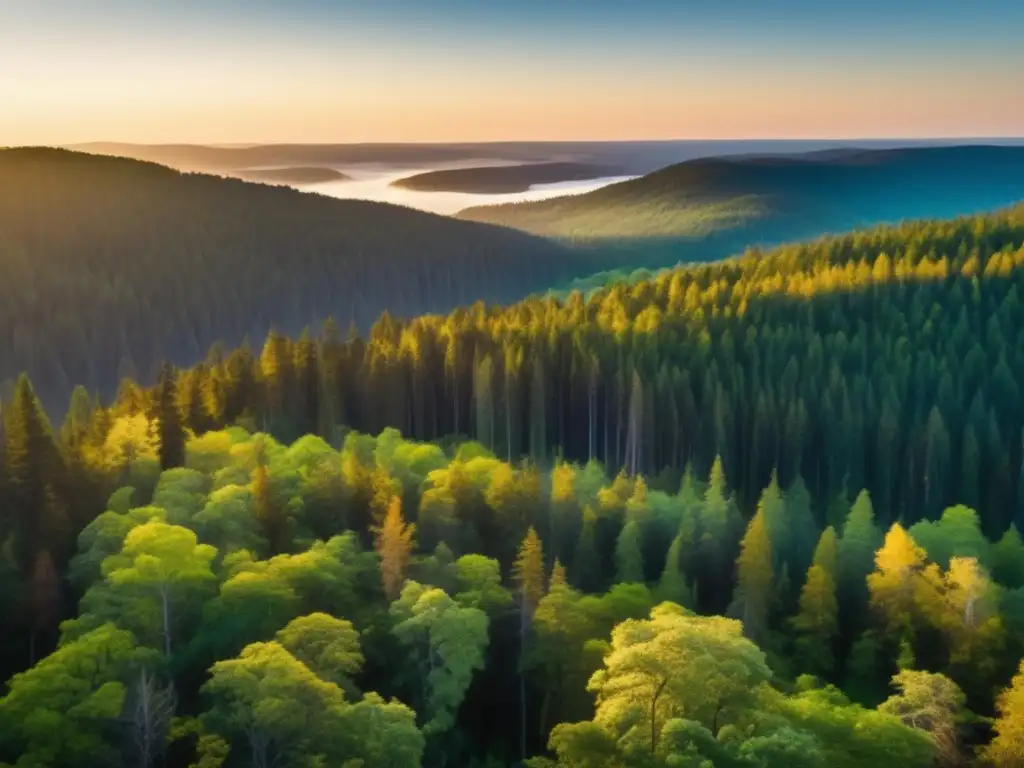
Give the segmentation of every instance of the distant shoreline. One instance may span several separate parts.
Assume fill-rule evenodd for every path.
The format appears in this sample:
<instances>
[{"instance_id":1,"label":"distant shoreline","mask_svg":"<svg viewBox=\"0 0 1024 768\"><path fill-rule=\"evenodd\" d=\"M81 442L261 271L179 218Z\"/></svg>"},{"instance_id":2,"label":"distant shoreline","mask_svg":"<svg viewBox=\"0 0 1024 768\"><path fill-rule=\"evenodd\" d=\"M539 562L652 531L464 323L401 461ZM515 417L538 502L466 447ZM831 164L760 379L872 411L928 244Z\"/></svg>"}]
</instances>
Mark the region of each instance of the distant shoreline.
<instances>
[{"instance_id":1,"label":"distant shoreline","mask_svg":"<svg viewBox=\"0 0 1024 768\"><path fill-rule=\"evenodd\" d=\"M287 168L261 169L241 169L228 171L227 175L254 182L289 184L315 184L339 181L349 181L351 177L335 169L320 167L289 167Z\"/></svg>"},{"instance_id":2,"label":"distant shoreline","mask_svg":"<svg viewBox=\"0 0 1024 768\"><path fill-rule=\"evenodd\" d=\"M403 178L392 182L391 186L411 190L427 192L455 192L477 194L505 194L525 192L531 189L533 185L575 181L583 181L616 175L620 169L593 164L564 162L548 162L505 166L489 166L430 171Z\"/></svg>"}]
</instances>

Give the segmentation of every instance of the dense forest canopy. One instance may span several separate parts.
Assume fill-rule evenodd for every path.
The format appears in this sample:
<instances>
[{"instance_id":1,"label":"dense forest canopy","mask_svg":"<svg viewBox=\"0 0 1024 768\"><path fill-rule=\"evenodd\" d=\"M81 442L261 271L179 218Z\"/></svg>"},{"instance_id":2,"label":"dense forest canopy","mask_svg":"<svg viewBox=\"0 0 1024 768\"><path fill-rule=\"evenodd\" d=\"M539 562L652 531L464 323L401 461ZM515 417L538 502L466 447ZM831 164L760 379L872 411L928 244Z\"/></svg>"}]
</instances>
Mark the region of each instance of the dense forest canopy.
<instances>
[{"instance_id":1,"label":"dense forest canopy","mask_svg":"<svg viewBox=\"0 0 1024 768\"><path fill-rule=\"evenodd\" d=\"M459 218L505 225L600 252L611 250L630 253L636 266L657 266L726 256L754 243L778 243L878 223L925 217L946 217L985 211L1024 199L1024 147L960 146L861 150L834 150L782 156L711 157L687 161L588 193L540 201L468 208L459 214Z\"/></svg>"},{"instance_id":2,"label":"dense forest canopy","mask_svg":"<svg viewBox=\"0 0 1024 768\"><path fill-rule=\"evenodd\" d=\"M0 701L0 757L18 766L445 766L505 766L525 757L533 768L705 765L757 768L772 766L954 765L975 751L998 767L1022 745L1015 729L1024 672L1013 678L1023 646L1024 546L1015 527L995 543L984 538L973 509L948 508L938 522L882 531L866 491L840 511L839 527L818 528L811 498L799 480L783 491L774 476L754 508L741 507L718 460L705 480L687 471L678 487L649 485L642 475L607 477L599 464L508 464L476 442L449 447L404 441L394 429L372 437L349 432L340 451L313 435L289 445L235 427L179 442L156 410L153 420L143 413L115 417L106 450L81 456L121 486L79 534L75 554L59 566L71 586L62 586L50 548L37 548L26 591L10 589L19 571L9 563L0 597L6 615L22 618L6 638L6 660L60 638L56 649L10 679ZM15 533L16 548L56 542L48 528L36 542Z\"/></svg>"},{"instance_id":3,"label":"dense forest canopy","mask_svg":"<svg viewBox=\"0 0 1024 768\"><path fill-rule=\"evenodd\" d=\"M110 405L77 388L61 426L51 425L26 375L2 406L4 484L0 490L0 615L11 618L0 657L10 677L0 703L0 759L22 766L506 766L526 758L531 768L847 766L1019 765L1024 749L1024 541L1024 419L1018 389L1024 381L1024 207L986 215L878 228L661 274L561 300L550 297L400 320L385 313L364 339L327 323L317 335L269 335L261 349L215 347L192 369L164 365L154 388L126 379Z\"/></svg>"},{"instance_id":4,"label":"dense forest canopy","mask_svg":"<svg viewBox=\"0 0 1024 768\"><path fill-rule=\"evenodd\" d=\"M202 175L184 175L156 165L49 149L0 150L0 262L5 278L0 288L0 383L27 369L47 407L58 413L76 383L111 398L121 377L128 375L149 383L161 359L191 365L217 340L236 346L247 334L258 343L272 326L291 334L334 314L345 326L353 320L365 328L385 309L410 315L440 311L477 300L510 301L591 270L588 259L522 233L462 222L384 204L341 200L279 188Z\"/></svg>"}]
</instances>

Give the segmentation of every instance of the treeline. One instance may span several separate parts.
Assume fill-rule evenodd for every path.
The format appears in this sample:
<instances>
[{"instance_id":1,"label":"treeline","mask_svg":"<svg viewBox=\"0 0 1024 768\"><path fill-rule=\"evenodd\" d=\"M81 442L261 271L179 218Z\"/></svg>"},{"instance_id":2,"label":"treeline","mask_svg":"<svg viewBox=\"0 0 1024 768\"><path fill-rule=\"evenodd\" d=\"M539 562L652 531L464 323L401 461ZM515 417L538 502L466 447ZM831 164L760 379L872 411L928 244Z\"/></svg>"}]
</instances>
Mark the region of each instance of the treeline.
<instances>
[{"instance_id":1,"label":"treeline","mask_svg":"<svg viewBox=\"0 0 1024 768\"><path fill-rule=\"evenodd\" d=\"M933 520L949 505L961 502L979 511L985 533L994 537L1024 519L1021 384L1024 380L1024 268L1024 214L1020 209L987 216L877 229L704 266L674 269L649 280L601 289L588 300L575 293L565 301L537 298L502 308L476 304L447 315L400 320L385 313L365 338L343 334L329 322L319 334L290 339L273 332L261 349L214 347L201 364L173 375L174 396L187 426L198 433L238 422L288 440L312 432L337 445L345 427L373 434L390 425L421 441L462 434L478 440L506 460L599 460L614 473L620 469L677 482L687 462L705 476L718 455L744 504L751 505L775 469L783 487L801 477L816 500L815 517L823 525L863 487L871 493L881 522ZM112 412L151 409L154 392L125 380ZM108 418L79 391L68 416L82 423Z\"/></svg>"},{"instance_id":2,"label":"treeline","mask_svg":"<svg viewBox=\"0 0 1024 768\"><path fill-rule=\"evenodd\" d=\"M610 479L599 464L509 464L474 441L448 447L406 441L393 429L374 437L349 432L340 451L312 435L288 445L238 427L190 438L169 413L165 423L138 412L114 416L98 464L121 485L80 533L74 555L58 571L48 549L38 550L27 588L18 589L13 562L0 585L4 616L27 616L33 629L59 627L59 646L9 682L0 699L0 758L18 766L392 766L527 766L577 768L713 765L734 768L977 765L1011 766L1023 750L1024 697L1024 543L1015 527L994 543L985 538L973 509L948 508L938 521L883 530L865 490L839 516L839 526L818 527L812 499L800 479L782 489L774 476L752 509L740 504L718 459L705 480L688 468L677 488L622 473ZM5 551L23 552L28 540L16 529Z\"/></svg>"},{"instance_id":3,"label":"treeline","mask_svg":"<svg viewBox=\"0 0 1024 768\"><path fill-rule=\"evenodd\" d=\"M272 326L294 333L331 315L367 328L386 307L411 315L442 311L477 300L510 301L591 271L583 257L528 235L376 203L348 201L210 176L186 175L148 163L49 149L0 150L0 382L9 382L4 397L21 371L28 371L50 413L61 414L74 385L83 385L109 400L125 375L151 385L162 360L192 365L217 339L236 346L247 336L261 341Z\"/></svg>"}]
</instances>

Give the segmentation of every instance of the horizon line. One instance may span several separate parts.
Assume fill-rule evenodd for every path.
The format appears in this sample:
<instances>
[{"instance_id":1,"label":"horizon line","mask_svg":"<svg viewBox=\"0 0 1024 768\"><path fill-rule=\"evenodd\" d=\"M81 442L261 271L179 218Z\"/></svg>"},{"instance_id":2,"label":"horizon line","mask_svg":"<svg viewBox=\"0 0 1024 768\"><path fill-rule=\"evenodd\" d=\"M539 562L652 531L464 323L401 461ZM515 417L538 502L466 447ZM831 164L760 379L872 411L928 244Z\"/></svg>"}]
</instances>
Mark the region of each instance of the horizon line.
<instances>
[{"instance_id":1,"label":"horizon line","mask_svg":"<svg viewBox=\"0 0 1024 768\"><path fill-rule=\"evenodd\" d=\"M257 147L290 146L322 147L329 146L377 147L392 146L488 146L518 144L663 144L686 143L741 143L758 142L773 143L796 142L855 142L859 141L916 142L985 141L1024 141L1024 133L1017 135L971 135L909 136L765 137L696 138L598 139L512 139L421 141L316 141L212 142L208 143L192 141L152 142L109 140L96 140L63 144L27 144L6 146L69 148L87 147L101 145L117 145L147 147L200 147L222 149L247 149Z\"/></svg>"}]
</instances>

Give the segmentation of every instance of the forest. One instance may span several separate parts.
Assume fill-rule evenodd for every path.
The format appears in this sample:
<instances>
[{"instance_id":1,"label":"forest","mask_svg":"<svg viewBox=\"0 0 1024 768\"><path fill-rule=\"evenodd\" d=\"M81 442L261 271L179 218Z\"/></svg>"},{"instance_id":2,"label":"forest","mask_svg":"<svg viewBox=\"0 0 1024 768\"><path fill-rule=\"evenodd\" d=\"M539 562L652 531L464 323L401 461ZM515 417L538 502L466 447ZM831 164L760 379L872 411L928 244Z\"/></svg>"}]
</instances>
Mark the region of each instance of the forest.
<instances>
[{"instance_id":1,"label":"forest","mask_svg":"<svg viewBox=\"0 0 1024 768\"><path fill-rule=\"evenodd\" d=\"M292 338L273 331L260 348L215 346L191 369L164 364L154 387L126 378L110 402L78 386L62 421L51 424L28 376L20 375L3 407L0 614L10 618L0 654L6 685L0 698L0 760L16 766L511 766L582 768L704 766L1024 765L1024 420L1018 390L1024 378L1024 319L1019 295L1024 267L1024 207L986 215L883 227L672 271L595 291L402 319L385 313L365 336L328 324Z\"/></svg>"},{"instance_id":2,"label":"forest","mask_svg":"<svg viewBox=\"0 0 1024 768\"><path fill-rule=\"evenodd\" d=\"M152 164L50 149L0 150L0 260L5 278L0 285L0 378L7 398L20 371L29 372L47 409L60 415L75 384L111 399L124 376L151 384L162 360L192 366L216 340L236 346L248 336L258 344L272 326L293 334L334 314L340 322L368 328L385 308L410 315L443 311L478 300L507 302L592 271L589 260L551 243L518 232L452 220L401 207L336 198L212 176L181 173Z\"/></svg>"}]
</instances>

